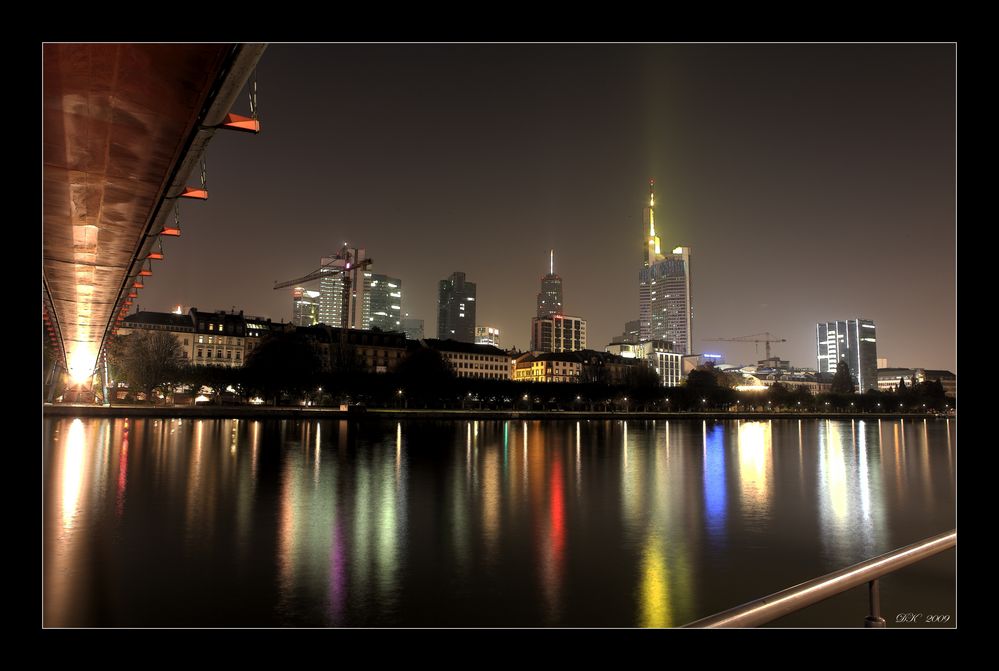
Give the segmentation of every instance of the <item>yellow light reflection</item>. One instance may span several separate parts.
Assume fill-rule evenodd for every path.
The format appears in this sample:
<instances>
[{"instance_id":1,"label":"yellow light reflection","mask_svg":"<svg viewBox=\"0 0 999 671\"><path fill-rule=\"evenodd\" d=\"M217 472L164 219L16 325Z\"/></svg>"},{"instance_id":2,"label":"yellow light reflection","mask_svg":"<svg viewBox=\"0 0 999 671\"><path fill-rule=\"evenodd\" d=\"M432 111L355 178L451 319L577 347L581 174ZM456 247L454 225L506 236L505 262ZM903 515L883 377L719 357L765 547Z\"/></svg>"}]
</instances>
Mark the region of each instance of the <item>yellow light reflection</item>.
<instances>
[{"instance_id":1,"label":"yellow light reflection","mask_svg":"<svg viewBox=\"0 0 999 671\"><path fill-rule=\"evenodd\" d=\"M67 437L63 455L62 474L62 514L64 530L72 528L74 519L77 513L80 493L84 477L85 434L83 424L80 419L73 419Z\"/></svg>"},{"instance_id":2,"label":"yellow light reflection","mask_svg":"<svg viewBox=\"0 0 999 671\"><path fill-rule=\"evenodd\" d=\"M673 615L669 598L668 575L667 567L662 548L662 541L656 532L648 535L642 554L641 605L640 626L644 628L657 628L672 627Z\"/></svg>"},{"instance_id":3,"label":"yellow light reflection","mask_svg":"<svg viewBox=\"0 0 999 671\"><path fill-rule=\"evenodd\" d=\"M740 422L738 432L739 473L743 505L748 509L758 513L766 511L769 507L772 465L771 460L771 428L769 423L757 422Z\"/></svg>"}]
</instances>

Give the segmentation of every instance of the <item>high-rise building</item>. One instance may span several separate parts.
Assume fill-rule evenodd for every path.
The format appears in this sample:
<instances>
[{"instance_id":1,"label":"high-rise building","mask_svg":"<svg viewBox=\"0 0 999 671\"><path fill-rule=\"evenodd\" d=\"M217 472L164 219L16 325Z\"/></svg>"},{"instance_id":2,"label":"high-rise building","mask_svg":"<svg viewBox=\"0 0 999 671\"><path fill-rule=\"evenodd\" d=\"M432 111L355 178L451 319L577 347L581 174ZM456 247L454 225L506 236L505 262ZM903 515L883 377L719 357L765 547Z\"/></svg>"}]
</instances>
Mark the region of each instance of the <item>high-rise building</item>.
<instances>
[{"instance_id":1,"label":"high-rise building","mask_svg":"<svg viewBox=\"0 0 999 671\"><path fill-rule=\"evenodd\" d=\"M402 332L402 283L400 279L365 271L364 276L365 287L363 313L364 327L369 329L376 328L386 331Z\"/></svg>"},{"instance_id":2,"label":"high-rise building","mask_svg":"<svg viewBox=\"0 0 999 671\"><path fill-rule=\"evenodd\" d=\"M587 345L586 328L587 320L577 317L562 315L555 315L548 318L532 318L532 327L531 351L540 352L553 352L576 351L586 349Z\"/></svg>"},{"instance_id":3,"label":"high-rise building","mask_svg":"<svg viewBox=\"0 0 999 671\"><path fill-rule=\"evenodd\" d=\"M425 338L424 329L424 320L422 319L410 318L407 312L401 322L401 327L407 338L411 340L421 340Z\"/></svg>"},{"instance_id":4,"label":"high-rise building","mask_svg":"<svg viewBox=\"0 0 999 671\"><path fill-rule=\"evenodd\" d=\"M305 327L314 325L318 323L319 305L320 291L308 290L302 287L295 287L293 290L293 314L292 323L297 326Z\"/></svg>"},{"instance_id":5,"label":"high-rise building","mask_svg":"<svg viewBox=\"0 0 999 671\"><path fill-rule=\"evenodd\" d=\"M345 246L336 255L321 258L321 267L329 271L320 278L320 289L318 322L338 328L344 323L342 314L347 313L346 325L350 328L362 329L368 327L364 321L365 289L365 276L357 267L357 262L366 258L365 249L352 249ZM343 273L336 269L347 269L351 284L349 295L345 304L343 293L344 284Z\"/></svg>"},{"instance_id":6,"label":"high-rise building","mask_svg":"<svg viewBox=\"0 0 999 671\"><path fill-rule=\"evenodd\" d=\"M850 370L852 378L858 392L878 388L876 333L876 327L872 320L859 318L817 324L817 360L819 373L835 373L840 360L845 360Z\"/></svg>"},{"instance_id":7,"label":"high-rise building","mask_svg":"<svg viewBox=\"0 0 999 671\"><path fill-rule=\"evenodd\" d=\"M586 349L586 320L578 317L563 315L562 279L554 273L554 250L550 250L549 265L549 273L543 276L541 282L541 291L537 297L537 316L531 319L531 352L555 352L576 351Z\"/></svg>"},{"instance_id":8,"label":"high-rise building","mask_svg":"<svg viewBox=\"0 0 999 671\"><path fill-rule=\"evenodd\" d=\"M474 335L476 311L476 284L465 281L465 272L454 272L449 278L440 281L439 286L438 313L438 339L444 340L449 339L469 343L474 343Z\"/></svg>"},{"instance_id":9,"label":"high-rise building","mask_svg":"<svg viewBox=\"0 0 999 671\"><path fill-rule=\"evenodd\" d=\"M475 333L475 344L490 345L496 347L500 347L500 331L498 328L490 326L476 326Z\"/></svg>"},{"instance_id":10,"label":"high-rise building","mask_svg":"<svg viewBox=\"0 0 999 671\"><path fill-rule=\"evenodd\" d=\"M640 318L639 341L656 340L666 340L675 343L676 351L685 354L692 353L692 307L690 269L690 248L681 246L673 248L672 253L662 254L661 241L655 226L655 212L654 181L650 181L649 204L644 210L643 221L647 235L643 250L643 265L639 276Z\"/></svg>"},{"instance_id":11,"label":"high-rise building","mask_svg":"<svg viewBox=\"0 0 999 671\"><path fill-rule=\"evenodd\" d=\"M542 277L541 284L541 290L537 297L537 318L542 319L562 314L563 310L562 279L554 273L554 250L550 250L550 260L549 273Z\"/></svg>"},{"instance_id":12,"label":"high-rise building","mask_svg":"<svg viewBox=\"0 0 999 671\"><path fill-rule=\"evenodd\" d=\"M625 343L636 344L640 341L641 325L640 320L634 320L626 322L622 335L612 337L612 344L620 344Z\"/></svg>"}]
</instances>

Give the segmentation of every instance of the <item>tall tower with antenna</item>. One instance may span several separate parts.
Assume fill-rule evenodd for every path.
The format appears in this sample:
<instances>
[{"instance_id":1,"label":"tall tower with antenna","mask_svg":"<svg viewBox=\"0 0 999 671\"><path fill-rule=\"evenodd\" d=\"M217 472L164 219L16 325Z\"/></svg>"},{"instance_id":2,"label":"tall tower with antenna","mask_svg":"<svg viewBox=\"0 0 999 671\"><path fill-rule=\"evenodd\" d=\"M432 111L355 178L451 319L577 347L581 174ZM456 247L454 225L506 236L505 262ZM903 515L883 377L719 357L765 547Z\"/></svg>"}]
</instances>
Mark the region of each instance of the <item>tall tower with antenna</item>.
<instances>
[{"instance_id":1,"label":"tall tower with antenna","mask_svg":"<svg viewBox=\"0 0 999 671\"><path fill-rule=\"evenodd\" d=\"M563 313L562 278L554 273L554 252L552 248L550 255L549 273L543 276L541 282L541 290L537 297L537 318L542 319Z\"/></svg>"},{"instance_id":2,"label":"tall tower with antenna","mask_svg":"<svg viewBox=\"0 0 999 671\"><path fill-rule=\"evenodd\" d=\"M692 329L692 310L690 268L690 248L683 246L674 247L671 253L662 254L661 241L656 228L656 205L654 191L654 180L650 180L648 203L644 210L643 229L645 240L643 251L643 264L639 274L640 322L640 340L665 340L673 342L675 352L689 354L693 352Z\"/></svg>"}]
</instances>

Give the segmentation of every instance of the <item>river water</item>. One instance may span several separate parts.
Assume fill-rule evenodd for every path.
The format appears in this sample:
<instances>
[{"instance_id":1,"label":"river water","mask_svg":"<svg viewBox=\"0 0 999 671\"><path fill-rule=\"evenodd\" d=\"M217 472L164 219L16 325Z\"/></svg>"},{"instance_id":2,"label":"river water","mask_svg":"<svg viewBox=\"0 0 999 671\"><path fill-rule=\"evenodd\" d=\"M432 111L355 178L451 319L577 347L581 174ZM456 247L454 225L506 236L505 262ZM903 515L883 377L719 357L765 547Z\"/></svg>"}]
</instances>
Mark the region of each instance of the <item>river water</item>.
<instances>
[{"instance_id":1,"label":"river water","mask_svg":"<svg viewBox=\"0 0 999 671\"><path fill-rule=\"evenodd\" d=\"M794 420L370 421L115 419L52 419L43 422L43 625L50 627L395 627L675 627L955 527L956 427L954 420ZM956 626L956 553L952 550L882 579L882 614L890 627ZM859 627L867 613L867 589L861 587L773 623L785 627Z\"/></svg>"}]
</instances>

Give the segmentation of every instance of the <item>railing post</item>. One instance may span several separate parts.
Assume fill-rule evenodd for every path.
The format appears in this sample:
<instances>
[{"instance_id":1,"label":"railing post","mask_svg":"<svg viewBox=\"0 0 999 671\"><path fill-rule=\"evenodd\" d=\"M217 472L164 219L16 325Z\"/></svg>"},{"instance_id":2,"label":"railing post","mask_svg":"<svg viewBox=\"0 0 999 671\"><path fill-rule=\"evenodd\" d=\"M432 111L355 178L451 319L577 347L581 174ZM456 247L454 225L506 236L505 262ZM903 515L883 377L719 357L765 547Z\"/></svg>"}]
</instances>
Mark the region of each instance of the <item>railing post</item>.
<instances>
[{"instance_id":1,"label":"railing post","mask_svg":"<svg viewBox=\"0 0 999 671\"><path fill-rule=\"evenodd\" d=\"M886 628L886 622L880 615L880 592L878 578L868 582L869 592L869 601L870 615L865 618L864 628Z\"/></svg>"}]
</instances>

